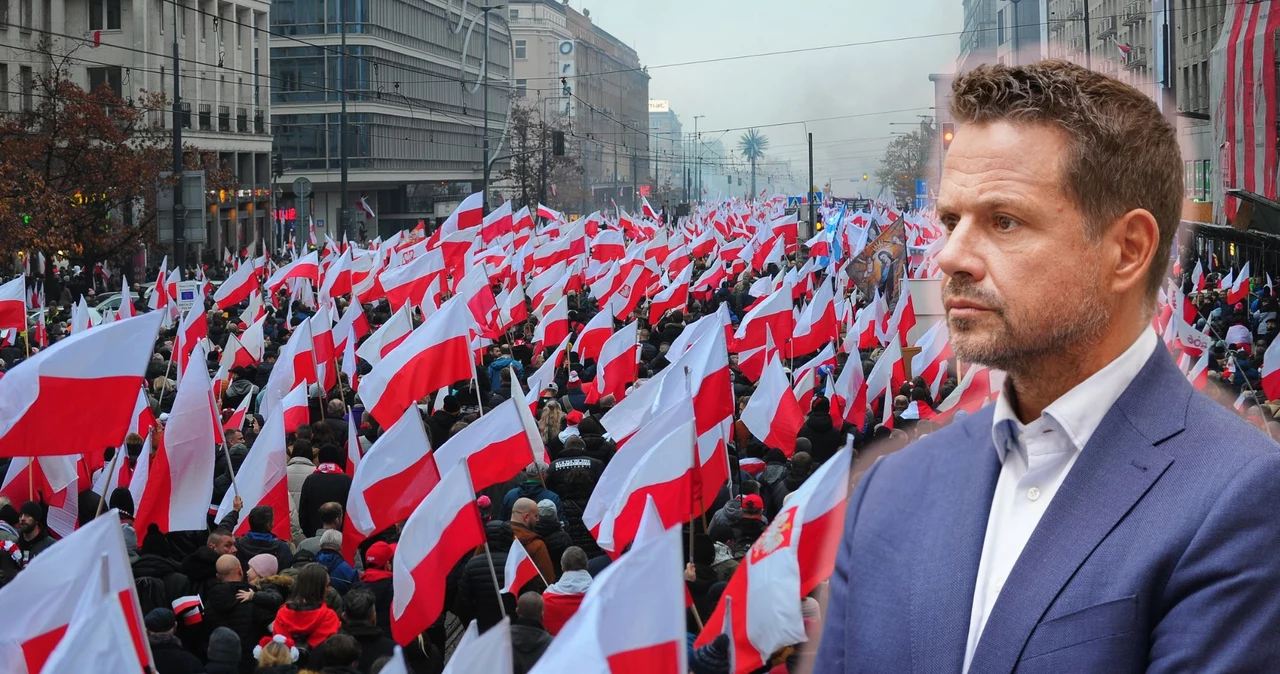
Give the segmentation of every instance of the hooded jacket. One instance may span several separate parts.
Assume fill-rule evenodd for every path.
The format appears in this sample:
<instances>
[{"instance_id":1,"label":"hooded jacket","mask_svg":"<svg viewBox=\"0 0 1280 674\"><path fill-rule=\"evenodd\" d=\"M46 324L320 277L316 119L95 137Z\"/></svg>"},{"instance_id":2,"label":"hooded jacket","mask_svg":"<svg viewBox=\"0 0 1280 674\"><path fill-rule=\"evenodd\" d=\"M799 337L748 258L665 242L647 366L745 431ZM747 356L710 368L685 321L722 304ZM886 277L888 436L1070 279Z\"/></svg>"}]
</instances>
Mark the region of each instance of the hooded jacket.
<instances>
[{"instance_id":1,"label":"hooded jacket","mask_svg":"<svg viewBox=\"0 0 1280 674\"><path fill-rule=\"evenodd\" d=\"M282 600L281 596L273 591L262 588L253 588L249 583L242 581L215 581L207 586L200 595L204 609L204 623L210 632L219 627L227 627L239 635L242 653L242 664L253 661L252 650L262 637L269 633L268 627L274 618ZM237 593L244 590L255 590L252 601L242 602L237 598Z\"/></svg>"},{"instance_id":2,"label":"hooded jacket","mask_svg":"<svg viewBox=\"0 0 1280 674\"><path fill-rule=\"evenodd\" d=\"M519 540L530 558L538 569L542 577L549 581L555 582L557 575L551 561L550 556L546 542L535 530L513 521L509 525L515 538ZM536 585L540 591L545 585L540 579L531 580L529 585Z\"/></svg>"},{"instance_id":3,"label":"hooded jacket","mask_svg":"<svg viewBox=\"0 0 1280 674\"><path fill-rule=\"evenodd\" d=\"M555 503L558 513L562 512L561 499L556 493L544 487L540 481L534 480L527 480L511 490L504 496L501 515L501 519L506 520L510 519L515 501L522 497L531 499L536 503L544 499L548 499Z\"/></svg>"},{"instance_id":4,"label":"hooded jacket","mask_svg":"<svg viewBox=\"0 0 1280 674\"><path fill-rule=\"evenodd\" d=\"M551 643L552 637L539 621L516 617L510 626L513 657L514 674L525 674L532 669Z\"/></svg>"},{"instance_id":5,"label":"hooded jacket","mask_svg":"<svg viewBox=\"0 0 1280 674\"><path fill-rule=\"evenodd\" d=\"M810 454L816 464L824 463L843 447L845 443L845 434L838 428L834 427L834 422L829 413L810 412L798 433L798 437L809 439L811 446Z\"/></svg>"},{"instance_id":6,"label":"hooded jacket","mask_svg":"<svg viewBox=\"0 0 1280 674\"><path fill-rule=\"evenodd\" d=\"M294 557L287 543L270 534L250 532L236 539L237 557L241 562L242 567L247 569L249 560L259 554L271 554L277 558L278 569L287 569L293 564Z\"/></svg>"},{"instance_id":7,"label":"hooded jacket","mask_svg":"<svg viewBox=\"0 0 1280 674\"><path fill-rule=\"evenodd\" d=\"M313 650L340 629L341 623L336 613L325 604L301 606L294 608L285 603L277 612L271 633L291 637L297 642L305 641Z\"/></svg>"}]
</instances>

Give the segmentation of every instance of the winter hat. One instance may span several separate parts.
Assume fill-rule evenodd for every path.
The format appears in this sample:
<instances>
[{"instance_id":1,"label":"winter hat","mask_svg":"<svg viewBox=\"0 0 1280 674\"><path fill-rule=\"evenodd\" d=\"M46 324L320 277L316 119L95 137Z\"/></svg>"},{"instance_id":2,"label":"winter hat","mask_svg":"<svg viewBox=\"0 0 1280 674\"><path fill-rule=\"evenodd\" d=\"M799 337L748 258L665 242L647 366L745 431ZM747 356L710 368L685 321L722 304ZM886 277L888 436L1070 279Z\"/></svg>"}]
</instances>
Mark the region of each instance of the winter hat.
<instances>
[{"instance_id":1,"label":"winter hat","mask_svg":"<svg viewBox=\"0 0 1280 674\"><path fill-rule=\"evenodd\" d=\"M139 552L142 554L148 554L163 557L168 557L173 553L168 541L155 522L148 525L147 532L144 537Z\"/></svg>"},{"instance_id":2,"label":"winter hat","mask_svg":"<svg viewBox=\"0 0 1280 674\"><path fill-rule=\"evenodd\" d=\"M340 551L342 547L342 535L340 531L330 529L324 531L320 538L319 546L321 550L325 550Z\"/></svg>"},{"instance_id":3,"label":"winter hat","mask_svg":"<svg viewBox=\"0 0 1280 674\"><path fill-rule=\"evenodd\" d=\"M35 520L43 526L44 520L44 515L43 510L38 502L32 501L26 501L21 506L19 510L19 514L28 516Z\"/></svg>"},{"instance_id":4,"label":"winter hat","mask_svg":"<svg viewBox=\"0 0 1280 674\"><path fill-rule=\"evenodd\" d=\"M481 515L482 521L486 522L491 519L491 499L486 495L480 495L476 502Z\"/></svg>"},{"instance_id":5,"label":"winter hat","mask_svg":"<svg viewBox=\"0 0 1280 674\"><path fill-rule=\"evenodd\" d=\"M256 555L249 560L248 564L249 568L263 578L278 574L278 559L272 554L263 553Z\"/></svg>"},{"instance_id":6,"label":"winter hat","mask_svg":"<svg viewBox=\"0 0 1280 674\"><path fill-rule=\"evenodd\" d=\"M127 551L130 557L131 561L136 561L138 554L138 544L136 530L131 526L125 523L122 527L122 531L124 538Z\"/></svg>"},{"instance_id":7,"label":"winter hat","mask_svg":"<svg viewBox=\"0 0 1280 674\"><path fill-rule=\"evenodd\" d=\"M108 501L108 507L116 509L120 511L122 515L132 518L135 510L135 504L131 493L127 487L118 487L112 491Z\"/></svg>"},{"instance_id":8,"label":"winter hat","mask_svg":"<svg viewBox=\"0 0 1280 674\"><path fill-rule=\"evenodd\" d=\"M806 620L821 620L820 607L818 601L812 597L805 597L801 602L801 608L802 618Z\"/></svg>"},{"instance_id":9,"label":"winter hat","mask_svg":"<svg viewBox=\"0 0 1280 674\"><path fill-rule=\"evenodd\" d=\"M761 518L764 506L763 501L761 496L757 494L748 494L743 497L742 502L743 513L744 517L754 518L758 519Z\"/></svg>"},{"instance_id":10,"label":"winter hat","mask_svg":"<svg viewBox=\"0 0 1280 674\"><path fill-rule=\"evenodd\" d=\"M268 645L274 641L285 645L289 650L292 662L297 663L299 656L299 652L295 644L294 640L283 635L270 635L262 637L258 645L253 648L253 656L256 661L261 656L262 652Z\"/></svg>"},{"instance_id":11,"label":"winter hat","mask_svg":"<svg viewBox=\"0 0 1280 674\"><path fill-rule=\"evenodd\" d=\"M366 569L384 569L394 556L396 546L382 541L379 541L370 546L365 554L365 565Z\"/></svg>"},{"instance_id":12,"label":"winter hat","mask_svg":"<svg viewBox=\"0 0 1280 674\"><path fill-rule=\"evenodd\" d=\"M558 518L557 509L555 503L549 499L543 499L537 503L539 520L551 522Z\"/></svg>"},{"instance_id":13,"label":"winter hat","mask_svg":"<svg viewBox=\"0 0 1280 674\"><path fill-rule=\"evenodd\" d=\"M692 674L723 674L729 671L729 635L721 634L705 647L694 650L689 659L689 669Z\"/></svg>"},{"instance_id":14,"label":"winter hat","mask_svg":"<svg viewBox=\"0 0 1280 674\"><path fill-rule=\"evenodd\" d=\"M176 618L174 612L168 608L161 607L150 610L145 617L144 621L147 631L153 633L160 633L172 630L176 627Z\"/></svg>"},{"instance_id":15,"label":"winter hat","mask_svg":"<svg viewBox=\"0 0 1280 674\"><path fill-rule=\"evenodd\" d=\"M209 661L226 664L238 664L241 659L241 649L239 636L232 630L226 626L216 628L210 635L207 653Z\"/></svg>"},{"instance_id":16,"label":"winter hat","mask_svg":"<svg viewBox=\"0 0 1280 674\"><path fill-rule=\"evenodd\" d=\"M570 371L568 378L567 383L569 387L580 386L581 381L579 375L576 371Z\"/></svg>"},{"instance_id":17,"label":"winter hat","mask_svg":"<svg viewBox=\"0 0 1280 674\"><path fill-rule=\"evenodd\" d=\"M566 420L569 425L576 425L580 423L584 418L582 413L576 410L573 410L566 415Z\"/></svg>"},{"instance_id":18,"label":"winter hat","mask_svg":"<svg viewBox=\"0 0 1280 674\"><path fill-rule=\"evenodd\" d=\"M19 517L19 513L10 503L6 503L0 506L0 521L4 522L12 527L17 525Z\"/></svg>"}]
</instances>

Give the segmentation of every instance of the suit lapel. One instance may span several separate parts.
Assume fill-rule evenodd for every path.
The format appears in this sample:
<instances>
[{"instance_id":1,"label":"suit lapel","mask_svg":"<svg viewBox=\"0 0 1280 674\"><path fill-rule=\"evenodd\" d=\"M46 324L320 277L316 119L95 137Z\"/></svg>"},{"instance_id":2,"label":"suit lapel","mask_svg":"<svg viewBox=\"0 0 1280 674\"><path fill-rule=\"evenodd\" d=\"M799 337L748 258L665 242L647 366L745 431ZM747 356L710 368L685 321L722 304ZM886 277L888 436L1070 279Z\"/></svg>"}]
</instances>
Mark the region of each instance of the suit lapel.
<instances>
[{"instance_id":1,"label":"suit lapel","mask_svg":"<svg viewBox=\"0 0 1280 674\"><path fill-rule=\"evenodd\" d=\"M913 670L917 672L960 672L967 641L973 596L991 502L1000 468L998 457L991 438L993 407L989 405L972 417L965 425L969 441L949 452L940 453L931 467L927 481L926 500L916 518L925 524L926 531L919 535L920 551L915 557L911 597L912 653Z\"/></svg>"},{"instance_id":2,"label":"suit lapel","mask_svg":"<svg viewBox=\"0 0 1280 674\"><path fill-rule=\"evenodd\" d=\"M1110 409L1073 466L1023 550L1004 585L988 619L970 667L972 673L1012 672L1031 633L1078 568L1160 477L1174 459L1155 445L1185 428L1186 407L1192 389L1159 346L1138 376Z\"/></svg>"}]
</instances>

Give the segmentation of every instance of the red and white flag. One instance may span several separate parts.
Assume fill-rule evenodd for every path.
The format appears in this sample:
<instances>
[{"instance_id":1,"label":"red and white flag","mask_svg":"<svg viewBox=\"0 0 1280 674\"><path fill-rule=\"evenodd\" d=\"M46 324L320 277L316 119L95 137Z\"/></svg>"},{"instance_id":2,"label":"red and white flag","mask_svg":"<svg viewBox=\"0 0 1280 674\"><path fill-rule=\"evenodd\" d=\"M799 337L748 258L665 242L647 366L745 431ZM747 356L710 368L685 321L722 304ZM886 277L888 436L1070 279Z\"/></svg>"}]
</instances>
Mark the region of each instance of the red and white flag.
<instances>
[{"instance_id":1,"label":"red and white flag","mask_svg":"<svg viewBox=\"0 0 1280 674\"><path fill-rule=\"evenodd\" d=\"M274 407L291 391L298 386L317 382L310 318L306 318L296 327L289 339L279 353L266 385L264 402L267 409Z\"/></svg>"},{"instance_id":2,"label":"red and white flag","mask_svg":"<svg viewBox=\"0 0 1280 674\"><path fill-rule=\"evenodd\" d=\"M1249 262L1246 261L1239 275L1235 277L1234 281L1231 285L1227 295L1227 300L1229 304L1234 304L1246 301L1251 290L1250 285L1251 280L1250 275Z\"/></svg>"},{"instance_id":3,"label":"red and white flag","mask_svg":"<svg viewBox=\"0 0 1280 674\"><path fill-rule=\"evenodd\" d=\"M320 285L320 293L322 298L336 298L352 293L352 275L353 263L351 250L348 248L342 252L334 262L325 270L323 281Z\"/></svg>"},{"instance_id":4,"label":"red and white flag","mask_svg":"<svg viewBox=\"0 0 1280 674\"><path fill-rule=\"evenodd\" d=\"M127 278L122 275L122 285L121 300L117 312L117 320L122 320L136 316L137 314L133 303L132 294L129 288ZM0 297L3 297L3 287L0 285ZM1 324L3 319L0 319Z\"/></svg>"},{"instance_id":5,"label":"red and white flag","mask_svg":"<svg viewBox=\"0 0 1280 674\"><path fill-rule=\"evenodd\" d=\"M4 606L4 620L0 620L0 671L18 674L38 674L66 634L82 598L96 585L100 588L105 565L106 593L117 598L129 629L129 639L140 662L149 662L149 651L118 511L110 510L55 544L51 550L33 558L22 572L20 581L9 583L0 589L0 606ZM107 671L96 669L75 671Z\"/></svg>"},{"instance_id":6,"label":"red and white flag","mask_svg":"<svg viewBox=\"0 0 1280 674\"><path fill-rule=\"evenodd\" d=\"M882 343L887 344L895 335L900 346L908 345L907 337L909 330L916 325L916 315L907 280L903 279L900 285L901 290L894 310L887 324L884 334L880 335Z\"/></svg>"},{"instance_id":7,"label":"red and white flag","mask_svg":"<svg viewBox=\"0 0 1280 674\"><path fill-rule=\"evenodd\" d=\"M638 374L639 344L638 339L638 321L633 321L609 336L604 343L597 358L596 377L590 384L587 393L587 404L593 404L604 396L613 395L616 401L625 398L627 387L636 381Z\"/></svg>"},{"instance_id":8,"label":"red and white flag","mask_svg":"<svg viewBox=\"0 0 1280 674\"><path fill-rule=\"evenodd\" d=\"M540 352L551 344L560 343L569 333L569 326L567 297L562 297L542 318L535 327L534 335L535 351Z\"/></svg>"},{"instance_id":9,"label":"red and white flag","mask_svg":"<svg viewBox=\"0 0 1280 674\"><path fill-rule=\"evenodd\" d=\"M441 480L432 449L419 412L416 407L409 407L395 424L386 429L360 461L355 470L348 496L343 524L343 557L354 564L356 551L361 541L399 522L406 520Z\"/></svg>"},{"instance_id":10,"label":"red and white flag","mask_svg":"<svg viewBox=\"0 0 1280 674\"><path fill-rule=\"evenodd\" d=\"M898 340L891 340L867 377L867 394L868 400L876 398L888 390L892 395L896 395L899 388L906 380L901 348Z\"/></svg>"},{"instance_id":11,"label":"red and white flag","mask_svg":"<svg viewBox=\"0 0 1280 674\"><path fill-rule=\"evenodd\" d=\"M268 291L273 294L290 279L305 279L319 285L319 259L317 251L312 251L306 255L280 268L270 276L266 283Z\"/></svg>"},{"instance_id":12,"label":"red and white flag","mask_svg":"<svg viewBox=\"0 0 1280 674\"><path fill-rule=\"evenodd\" d=\"M1260 374L1262 387L1265 395L1268 400L1280 399L1280 345L1280 339L1272 341L1265 351Z\"/></svg>"},{"instance_id":13,"label":"red and white flag","mask_svg":"<svg viewBox=\"0 0 1280 674\"><path fill-rule=\"evenodd\" d=\"M378 274L379 281L386 298L394 311L407 304L417 302L422 298L428 287L435 278L445 273L445 259L441 249L435 249L415 258L406 264L385 269Z\"/></svg>"},{"instance_id":14,"label":"red and white flag","mask_svg":"<svg viewBox=\"0 0 1280 674\"><path fill-rule=\"evenodd\" d=\"M13 329L21 331L26 330L26 305L25 278L21 275L6 283L0 285L0 330Z\"/></svg>"},{"instance_id":15,"label":"red and white flag","mask_svg":"<svg viewBox=\"0 0 1280 674\"><path fill-rule=\"evenodd\" d=\"M632 549L595 577L578 610L567 622L531 670L529 674L557 674L575 671L659 674L684 674L687 670L687 651L685 627L685 588L683 580L682 546L679 528L673 528L638 542Z\"/></svg>"},{"instance_id":16,"label":"red and white flag","mask_svg":"<svg viewBox=\"0 0 1280 674\"><path fill-rule=\"evenodd\" d=\"M91 581L84 594L80 597L64 636L51 653L42 670L49 673L98 671L109 672L133 672L144 671L142 655L135 649L119 647L132 639L131 624L136 626L136 614L133 621L120 601L115 600L110 589L110 569L108 559L104 556L97 559L96 568L90 570Z\"/></svg>"},{"instance_id":17,"label":"red and white flag","mask_svg":"<svg viewBox=\"0 0 1280 674\"><path fill-rule=\"evenodd\" d=\"M537 216L550 221L557 221L562 219L561 213L541 204L539 204L537 208Z\"/></svg>"},{"instance_id":18,"label":"red and white flag","mask_svg":"<svg viewBox=\"0 0 1280 674\"><path fill-rule=\"evenodd\" d=\"M937 406L937 421L942 424L949 422L956 412L963 410L968 414L974 413L997 398L1004 382L1005 376L1003 372L978 365L971 365L959 382L956 389Z\"/></svg>"},{"instance_id":19,"label":"red and white flag","mask_svg":"<svg viewBox=\"0 0 1280 674\"><path fill-rule=\"evenodd\" d=\"M224 431L235 430L242 430L249 405L253 401L253 396L245 396L231 415L223 425Z\"/></svg>"},{"instance_id":20,"label":"red and white flag","mask_svg":"<svg viewBox=\"0 0 1280 674\"><path fill-rule=\"evenodd\" d=\"M346 350L348 338L352 337L358 341L370 333L370 325L360 303L353 301L332 329L335 341L335 353L342 353Z\"/></svg>"},{"instance_id":21,"label":"red and white flag","mask_svg":"<svg viewBox=\"0 0 1280 674\"><path fill-rule=\"evenodd\" d=\"M208 324L207 315L203 309L203 302L191 306L183 316L177 330L175 350L175 364L179 372L179 380L184 372L192 353L200 342L208 336Z\"/></svg>"},{"instance_id":22,"label":"red and white flag","mask_svg":"<svg viewBox=\"0 0 1280 674\"><path fill-rule=\"evenodd\" d=\"M513 671L513 655L509 616L504 618L480 636L477 622L473 620L468 626L442 674L489 674ZM390 664L380 674L411 674L407 669L393 670Z\"/></svg>"},{"instance_id":23,"label":"red and white flag","mask_svg":"<svg viewBox=\"0 0 1280 674\"><path fill-rule=\"evenodd\" d=\"M413 324L410 305L406 304L398 310L366 340L360 344L356 351L357 356L374 366L408 338L413 331Z\"/></svg>"},{"instance_id":24,"label":"red and white flag","mask_svg":"<svg viewBox=\"0 0 1280 674\"><path fill-rule=\"evenodd\" d=\"M447 579L449 573L459 560L485 542L485 533L465 463L459 462L444 474L440 481L413 511L402 529L396 552L393 574L393 597L391 607L391 632L396 642L402 645L408 644L433 624L444 608Z\"/></svg>"},{"instance_id":25,"label":"red and white flag","mask_svg":"<svg viewBox=\"0 0 1280 674\"><path fill-rule=\"evenodd\" d=\"M213 298L217 309L224 310L236 305L248 298L259 289L259 280L258 273L261 269L255 264L243 264L237 270L220 285Z\"/></svg>"},{"instance_id":26,"label":"red and white flag","mask_svg":"<svg viewBox=\"0 0 1280 674\"><path fill-rule=\"evenodd\" d=\"M839 325L836 316L833 284L827 280L818 286L811 301L801 313L796 322L791 351L796 355L808 354L820 350L824 345L832 342L837 338Z\"/></svg>"},{"instance_id":27,"label":"red and white flag","mask_svg":"<svg viewBox=\"0 0 1280 674\"><path fill-rule=\"evenodd\" d=\"M844 522L853 450L848 446L825 463L787 500L787 504L752 546L726 587L720 603L708 619L694 646L705 646L726 630L733 637L733 674L744 674L765 667L771 654L780 648L807 640L799 601L832 573Z\"/></svg>"},{"instance_id":28,"label":"red and white flag","mask_svg":"<svg viewBox=\"0 0 1280 674\"><path fill-rule=\"evenodd\" d=\"M307 384L301 383L293 389L280 400L279 407L283 409L284 425L284 431L286 435L293 433L301 426L309 423L309 402L307 394Z\"/></svg>"},{"instance_id":29,"label":"red and white flag","mask_svg":"<svg viewBox=\"0 0 1280 674\"><path fill-rule=\"evenodd\" d=\"M284 416L284 405L278 403L268 409L263 427L235 476L232 488L227 490L215 516L215 521L221 521L232 509L234 500L237 495L242 499L243 506L240 512L240 520L234 532L238 537L248 532L248 513L256 506L270 506L274 513L272 533L281 540L290 540L290 498L286 476L287 452Z\"/></svg>"},{"instance_id":30,"label":"red and white flag","mask_svg":"<svg viewBox=\"0 0 1280 674\"><path fill-rule=\"evenodd\" d=\"M451 215L445 221L438 232L443 237L459 231L466 230L480 226L483 221L483 192L478 192L471 194L463 200Z\"/></svg>"},{"instance_id":31,"label":"red and white flag","mask_svg":"<svg viewBox=\"0 0 1280 674\"><path fill-rule=\"evenodd\" d=\"M477 491L510 480L534 462L550 463L544 445L524 393L518 383L512 383L512 397L464 428L435 450L436 461L443 466L454 465L461 461L467 461L471 481Z\"/></svg>"},{"instance_id":32,"label":"red and white flag","mask_svg":"<svg viewBox=\"0 0 1280 674\"><path fill-rule=\"evenodd\" d=\"M72 335L35 355L0 379L0 456L41 456L83 453L87 448L117 446L127 433L162 317L158 311Z\"/></svg>"},{"instance_id":33,"label":"red and white flag","mask_svg":"<svg viewBox=\"0 0 1280 674\"><path fill-rule=\"evenodd\" d=\"M587 360L598 361L601 349L605 343L614 332L614 319L612 313L603 307L591 319L580 332L574 345L574 351L584 363Z\"/></svg>"},{"instance_id":34,"label":"red and white flag","mask_svg":"<svg viewBox=\"0 0 1280 674\"><path fill-rule=\"evenodd\" d=\"M541 578L541 574L534 562L518 539L516 539L509 550L504 569L504 575L505 585L501 588L501 592L518 596L520 589L535 578ZM543 584L549 584L544 577Z\"/></svg>"},{"instance_id":35,"label":"red and white flag","mask_svg":"<svg viewBox=\"0 0 1280 674\"><path fill-rule=\"evenodd\" d=\"M867 404L867 391L864 379L862 363L855 351L845 365L840 374L836 379L831 392L831 417L841 423L850 423L860 432L865 427Z\"/></svg>"},{"instance_id":36,"label":"red and white flag","mask_svg":"<svg viewBox=\"0 0 1280 674\"><path fill-rule=\"evenodd\" d=\"M656 322L669 312L675 310L683 311L687 307L689 298L689 285L692 280L692 266L681 270L674 279L652 298L648 314L650 320Z\"/></svg>"},{"instance_id":37,"label":"red and white flag","mask_svg":"<svg viewBox=\"0 0 1280 674\"><path fill-rule=\"evenodd\" d=\"M469 334L472 318L466 305L456 296L444 304L439 311L412 332L404 342L383 357L362 380L361 397L371 415L385 428L399 419L403 411L422 397L460 380L471 378L473 367L470 357Z\"/></svg>"},{"instance_id":38,"label":"red and white flag","mask_svg":"<svg viewBox=\"0 0 1280 674\"><path fill-rule=\"evenodd\" d=\"M804 421L804 414L797 401L779 358L775 354L766 366L755 389L741 415L741 419L754 436L762 441L767 447L780 449L789 457L794 454L797 434Z\"/></svg>"},{"instance_id":39,"label":"red and white flag","mask_svg":"<svg viewBox=\"0 0 1280 674\"><path fill-rule=\"evenodd\" d=\"M145 532L151 523L158 525L161 532L204 530L207 526L207 515L212 496L216 454L214 450L221 436L216 424L218 419L214 403L212 384L203 363L197 361L190 366L177 389L161 441L150 459L135 514L135 528ZM136 482L141 478L139 470L132 479Z\"/></svg>"},{"instance_id":40,"label":"red and white flag","mask_svg":"<svg viewBox=\"0 0 1280 674\"><path fill-rule=\"evenodd\" d=\"M953 356L950 340L949 328L945 319L937 322L917 340L915 346L921 350L912 357L912 372L931 383L931 397L936 400L939 385L946 374L949 361Z\"/></svg>"}]
</instances>

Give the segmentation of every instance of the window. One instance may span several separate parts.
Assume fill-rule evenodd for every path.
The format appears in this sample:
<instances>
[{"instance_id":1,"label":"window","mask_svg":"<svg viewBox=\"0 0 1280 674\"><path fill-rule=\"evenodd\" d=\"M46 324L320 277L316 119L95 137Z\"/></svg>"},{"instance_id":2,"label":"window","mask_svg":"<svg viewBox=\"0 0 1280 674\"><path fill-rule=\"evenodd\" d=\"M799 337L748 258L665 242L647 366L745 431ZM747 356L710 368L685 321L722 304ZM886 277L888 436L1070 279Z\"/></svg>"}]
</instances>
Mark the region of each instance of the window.
<instances>
[{"instance_id":1,"label":"window","mask_svg":"<svg viewBox=\"0 0 1280 674\"><path fill-rule=\"evenodd\" d=\"M248 114L246 108L237 108L236 125L238 132L244 133L248 132Z\"/></svg>"},{"instance_id":2,"label":"window","mask_svg":"<svg viewBox=\"0 0 1280 674\"><path fill-rule=\"evenodd\" d=\"M199 105L199 130L211 130L212 124L211 105L203 103Z\"/></svg>"},{"instance_id":3,"label":"window","mask_svg":"<svg viewBox=\"0 0 1280 674\"><path fill-rule=\"evenodd\" d=\"M87 69L90 91L96 91L100 87L105 85L119 97L123 97L122 90L122 68L118 67L93 67Z\"/></svg>"},{"instance_id":4,"label":"window","mask_svg":"<svg viewBox=\"0 0 1280 674\"><path fill-rule=\"evenodd\" d=\"M515 40L514 50L516 59L527 59L527 40Z\"/></svg>"},{"instance_id":5,"label":"window","mask_svg":"<svg viewBox=\"0 0 1280 674\"><path fill-rule=\"evenodd\" d=\"M527 79L517 79L516 82L515 93L516 97L524 98L527 94Z\"/></svg>"},{"instance_id":6,"label":"window","mask_svg":"<svg viewBox=\"0 0 1280 674\"><path fill-rule=\"evenodd\" d=\"M33 24L33 9L32 0L19 0L20 24L20 29L24 31L31 31Z\"/></svg>"},{"instance_id":7,"label":"window","mask_svg":"<svg viewBox=\"0 0 1280 674\"><path fill-rule=\"evenodd\" d=\"M121 0L89 0L88 6L89 10L89 30L121 30ZM29 0L21 0L25 3L29 3Z\"/></svg>"},{"instance_id":8,"label":"window","mask_svg":"<svg viewBox=\"0 0 1280 674\"><path fill-rule=\"evenodd\" d=\"M9 100L9 74L8 65L0 63L0 111L8 111L10 103Z\"/></svg>"},{"instance_id":9,"label":"window","mask_svg":"<svg viewBox=\"0 0 1280 674\"><path fill-rule=\"evenodd\" d=\"M32 68L28 66L20 66L21 105L22 111L30 111L33 109L34 87L34 77Z\"/></svg>"},{"instance_id":10,"label":"window","mask_svg":"<svg viewBox=\"0 0 1280 674\"><path fill-rule=\"evenodd\" d=\"M1005 29L1006 25L1005 20L1005 9L1000 9L997 15L997 44L1004 44L1006 40L1005 35Z\"/></svg>"},{"instance_id":11,"label":"window","mask_svg":"<svg viewBox=\"0 0 1280 674\"><path fill-rule=\"evenodd\" d=\"M218 109L218 117L219 131L228 132L231 130L231 119L229 106L220 105Z\"/></svg>"},{"instance_id":12,"label":"window","mask_svg":"<svg viewBox=\"0 0 1280 674\"><path fill-rule=\"evenodd\" d=\"M509 9L509 20L517 20L521 17L518 9Z\"/></svg>"},{"instance_id":13,"label":"window","mask_svg":"<svg viewBox=\"0 0 1280 674\"><path fill-rule=\"evenodd\" d=\"M164 9L166 0L156 0L157 20L160 34L163 35L165 30L165 26Z\"/></svg>"},{"instance_id":14,"label":"window","mask_svg":"<svg viewBox=\"0 0 1280 674\"><path fill-rule=\"evenodd\" d=\"M9 24L9 9L7 0L2 0L0 3L0 24Z\"/></svg>"}]
</instances>

